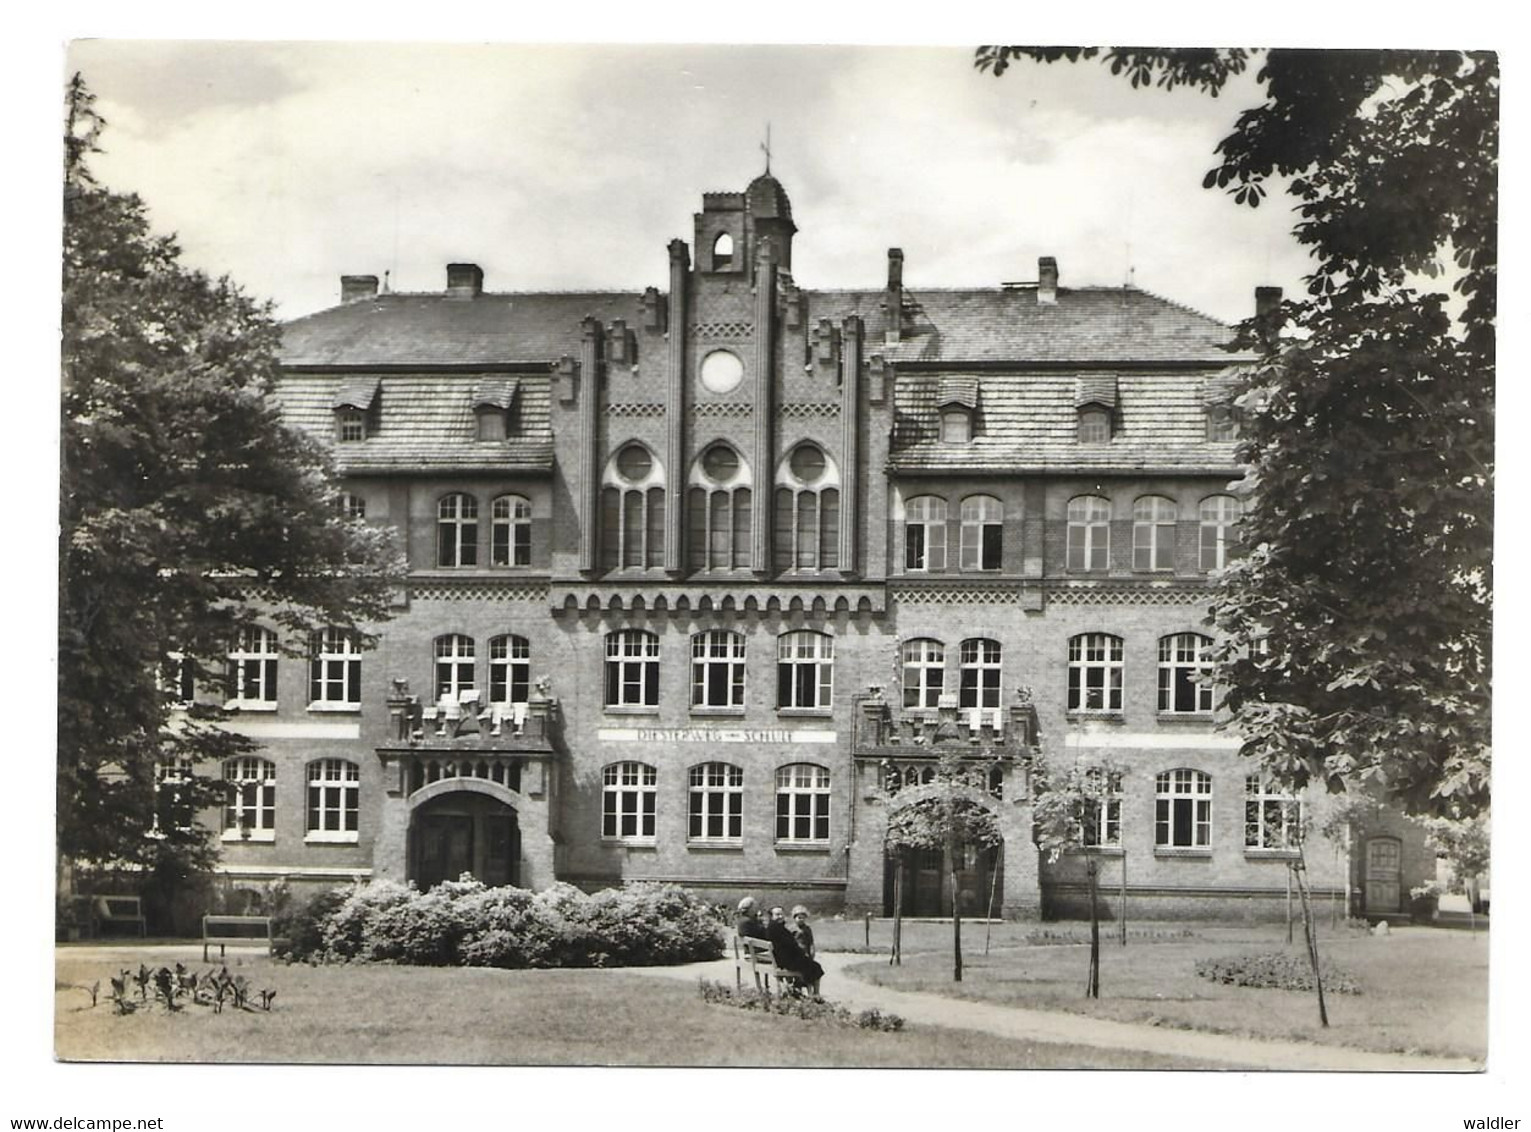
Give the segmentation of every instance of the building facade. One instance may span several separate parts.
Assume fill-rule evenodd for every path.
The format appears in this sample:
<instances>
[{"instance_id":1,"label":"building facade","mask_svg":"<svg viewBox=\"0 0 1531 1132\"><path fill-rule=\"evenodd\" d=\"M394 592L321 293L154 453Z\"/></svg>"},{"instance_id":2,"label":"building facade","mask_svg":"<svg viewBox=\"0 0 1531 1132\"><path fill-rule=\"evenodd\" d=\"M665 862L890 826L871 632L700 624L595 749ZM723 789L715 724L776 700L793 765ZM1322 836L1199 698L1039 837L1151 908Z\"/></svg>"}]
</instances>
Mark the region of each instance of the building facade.
<instances>
[{"instance_id":1,"label":"building facade","mask_svg":"<svg viewBox=\"0 0 1531 1132\"><path fill-rule=\"evenodd\" d=\"M430 884L468 871L490 883L608 885L639 878L679 882L724 899L744 894L850 912L947 914L955 898L932 854L889 858L883 835L901 789L929 779L943 750L984 769L1003 847L963 847L955 897L965 914L1073 915L1082 909L1083 859L1042 862L1030 838L1033 760L1097 765L1116 791L1089 824L1104 886L1138 917L1281 915L1298 814L1322 821L1323 798L1288 798L1265 786L1214 721L1213 690L1199 680L1211 579L1236 550L1235 431L1225 325L1137 288L1063 288L1055 261L1040 260L1037 282L953 291L905 287L902 252L889 250L884 285L858 291L808 291L791 274L796 228L785 189L767 173L741 193L705 193L691 242L670 242L666 285L638 292L490 293L476 265L451 264L441 293L388 293L373 276L343 276L341 304L286 325L278 395L287 420L331 444L348 515L395 529L411 568L377 646L364 652L338 631L310 641L307 664L280 656L271 627L255 625L230 651L240 676L234 727L265 740L264 756L229 765L222 867L239 882L327 883L372 875ZM1317 891L1342 890L1370 849L1309 841L1308 864ZM1373 904L1407 900L1397 875L1365 890Z\"/></svg>"}]
</instances>

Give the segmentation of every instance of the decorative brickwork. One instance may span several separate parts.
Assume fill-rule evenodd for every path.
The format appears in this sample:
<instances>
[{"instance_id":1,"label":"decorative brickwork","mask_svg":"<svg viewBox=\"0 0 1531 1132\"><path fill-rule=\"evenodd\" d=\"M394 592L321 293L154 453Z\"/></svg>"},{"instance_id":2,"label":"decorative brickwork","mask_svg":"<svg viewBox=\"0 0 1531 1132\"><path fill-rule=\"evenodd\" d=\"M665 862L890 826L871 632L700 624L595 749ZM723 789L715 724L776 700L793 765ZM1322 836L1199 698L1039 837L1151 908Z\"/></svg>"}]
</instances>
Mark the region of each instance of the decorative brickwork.
<instances>
[{"instance_id":1,"label":"decorative brickwork","mask_svg":"<svg viewBox=\"0 0 1531 1132\"><path fill-rule=\"evenodd\" d=\"M783 419L831 419L838 418L840 414L840 406L833 402L794 402L778 405L778 416Z\"/></svg>"},{"instance_id":2,"label":"decorative brickwork","mask_svg":"<svg viewBox=\"0 0 1531 1132\"><path fill-rule=\"evenodd\" d=\"M734 340L750 338L754 332L753 324L746 320L719 320L699 323L692 328L692 337L697 340Z\"/></svg>"},{"instance_id":3,"label":"decorative brickwork","mask_svg":"<svg viewBox=\"0 0 1531 1132\"><path fill-rule=\"evenodd\" d=\"M547 603L549 588L546 583L493 579L465 578L463 579L434 579L413 583L409 589L413 600L443 600Z\"/></svg>"},{"instance_id":4,"label":"decorative brickwork","mask_svg":"<svg viewBox=\"0 0 1531 1132\"><path fill-rule=\"evenodd\" d=\"M1158 607L1206 605L1210 599L1210 592L1203 588L1178 588L1126 585L1054 585L1047 586L1046 597L1048 604L1079 606L1151 606Z\"/></svg>"},{"instance_id":5,"label":"decorative brickwork","mask_svg":"<svg viewBox=\"0 0 1531 1132\"><path fill-rule=\"evenodd\" d=\"M753 406L747 402L709 401L692 405L692 414L694 419L738 417L750 417L753 413Z\"/></svg>"},{"instance_id":6,"label":"decorative brickwork","mask_svg":"<svg viewBox=\"0 0 1531 1132\"><path fill-rule=\"evenodd\" d=\"M606 408L606 414L611 417L664 417L667 407L661 402L624 402L609 404Z\"/></svg>"}]
</instances>

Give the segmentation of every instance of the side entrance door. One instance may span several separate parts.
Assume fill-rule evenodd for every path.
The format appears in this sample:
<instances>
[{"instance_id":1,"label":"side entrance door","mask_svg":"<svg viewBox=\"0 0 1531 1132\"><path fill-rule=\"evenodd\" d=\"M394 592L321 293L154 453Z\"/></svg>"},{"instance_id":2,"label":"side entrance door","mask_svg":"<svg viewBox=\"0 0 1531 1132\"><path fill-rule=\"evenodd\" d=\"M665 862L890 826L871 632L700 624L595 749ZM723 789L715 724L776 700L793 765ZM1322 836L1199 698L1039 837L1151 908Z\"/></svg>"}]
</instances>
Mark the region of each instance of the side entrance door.
<instances>
[{"instance_id":1,"label":"side entrance door","mask_svg":"<svg viewBox=\"0 0 1531 1132\"><path fill-rule=\"evenodd\" d=\"M1401 912L1401 843L1397 838L1371 838L1366 845L1365 910L1370 914Z\"/></svg>"}]
</instances>

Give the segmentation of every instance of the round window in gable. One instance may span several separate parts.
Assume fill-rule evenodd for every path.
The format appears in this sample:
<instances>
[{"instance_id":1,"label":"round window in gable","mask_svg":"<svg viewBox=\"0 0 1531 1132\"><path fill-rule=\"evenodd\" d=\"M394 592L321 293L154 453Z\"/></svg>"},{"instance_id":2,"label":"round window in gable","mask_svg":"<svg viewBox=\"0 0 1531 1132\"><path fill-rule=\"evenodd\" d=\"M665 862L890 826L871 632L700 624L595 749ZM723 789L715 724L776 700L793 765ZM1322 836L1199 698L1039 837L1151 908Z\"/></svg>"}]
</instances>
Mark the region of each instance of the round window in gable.
<instances>
[{"instance_id":1,"label":"round window in gable","mask_svg":"<svg viewBox=\"0 0 1531 1132\"><path fill-rule=\"evenodd\" d=\"M715 482L722 484L734 479L739 467L739 459L737 453L726 444L715 444L706 450L702 459L702 467L707 476Z\"/></svg>"},{"instance_id":2,"label":"round window in gable","mask_svg":"<svg viewBox=\"0 0 1531 1132\"><path fill-rule=\"evenodd\" d=\"M714 350L706 355L701 362L700 375L703 386L712 393L719 394L730 392L741 383L743 375L743 367L739 357L727 350Z\"/></svg>"},{"instance_id":3,"label":"round window in gable","mask_svg":"<svg viewBox=\"0 0 1531 1132\"><path fill-rule=\"evenodd\" d=\"M814 444L802 444L793 450L789 460L789 466L794 476L805 485L816 483L824 474L826 462L823 451Z\"/></svg>"},{"instance_id":4,"label":"round window in gable","mask_svg":"<svg viewBox=\"0 0 1531 1132\"><path fill-rule=\"evenodd\" d=\"M617 469L624 478L635 483L643 481L648 476L652 466L652 459L647 449L639 444L629 444L620 451L617 458Z\"/></svg>"}]
</instances>

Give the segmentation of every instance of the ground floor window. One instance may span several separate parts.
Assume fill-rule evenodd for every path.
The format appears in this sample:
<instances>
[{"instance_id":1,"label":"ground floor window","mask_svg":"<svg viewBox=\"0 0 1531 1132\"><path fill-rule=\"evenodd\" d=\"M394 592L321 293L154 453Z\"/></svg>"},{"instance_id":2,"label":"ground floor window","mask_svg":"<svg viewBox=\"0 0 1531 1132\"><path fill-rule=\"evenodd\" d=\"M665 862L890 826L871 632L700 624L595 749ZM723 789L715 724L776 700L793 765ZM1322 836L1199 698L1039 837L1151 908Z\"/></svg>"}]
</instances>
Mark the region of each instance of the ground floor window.
<instances>
[{"instance_id":1,"label":"ground floor window","mask_svg":"<svg viewBox=\"0 0 1531 1132\"><path fill-rule=\"evenodd\" d=\"M227 760L224 765L224 776L228 792L224 812L224 839L274 841L275 817L275 764L269 760L249 756Z\"/></svg>"},{"instance_id":2,"label":"ground floor window","mask_svg":"<svg viewBox=\"0 0 1531 1132\"><path fill-rule=\"evenodd\" d=\"M1281 790L1257 775L1246 776L1245 787L1245 847L1252 849L1297 849L1300 840L1302 815L1301 802L1296 796Z\"/></svg>"},{"instance_id":3,"label":"ground floor window","mask_svg":"<svg viewBox=\"0 0 1531 1132\"><path fill-rule=\"evenodd\" d=\"M1210 848L1212 784L1211 776L1199 771L1188 769L1178 769L1159 773L1156 777L1156 846L1170 848Z\"/></svg>"},{"instance_id":4,"label":"ground floor window","mask_svg":"<svg viewBox=\"0 0 1531 1132\"><path fill-rule=\"evenodd\" d=\"M651 765L629 761L608 765L603 771L602 837L609 839L628 839L651 840L655 837L657 788L657 770Z\"/></svg>"},{"instance_id":5,"label":"ground floor window","mask_svg":"<svg viewBox=\"0 0 1531 1132\"><path fill-rule=\"evenodd\" d=\"M309 840L354 841L358 839L359 821L359 765L351 761L339 759L323 759L310 762L307 769L307 832Z\"/></svg>"},{"instance_id":6,"label":"ground floor window","mask_svg":"<svg viewBox=\"0 0 1531 1132\"><path fill-rule=\"evenodd\" d=\"M741 767L721 762L712 762L690 768L689 777L689 838L693 840L724 841L742 841L743 772Z\"/></svg>"},{"instance_id":7,"label":"ground floor window","mask_svg":"<svg viewBox=\"0 0 1531 1132\"><path fill-rule=\"evenodd\" d=\"M827 843L830 836L830 775L826 768L811 764L790 764L777 770L776 795L776 840L787 843Z\"/></svg>"}]
</instances>

